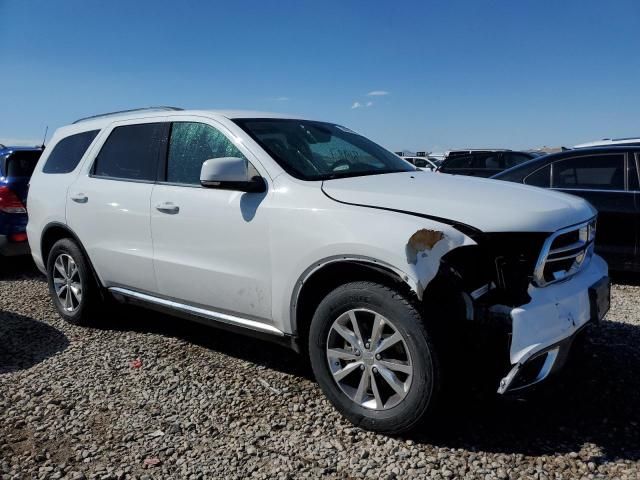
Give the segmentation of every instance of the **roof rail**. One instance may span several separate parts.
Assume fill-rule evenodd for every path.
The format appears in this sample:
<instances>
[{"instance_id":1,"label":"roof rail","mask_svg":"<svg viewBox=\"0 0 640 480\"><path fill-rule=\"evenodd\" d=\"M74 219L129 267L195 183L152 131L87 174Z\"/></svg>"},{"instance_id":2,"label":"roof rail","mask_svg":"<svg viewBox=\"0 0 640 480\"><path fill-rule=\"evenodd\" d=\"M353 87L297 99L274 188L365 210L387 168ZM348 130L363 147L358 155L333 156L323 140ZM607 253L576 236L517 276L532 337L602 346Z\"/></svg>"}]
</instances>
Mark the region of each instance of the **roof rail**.
<instances>
[{"instance_id":1,"label":"roof rail","mask_svg":"<svg viewBox=\"0 0 640 480\"><path fill-rule=\"evenodd\" d=\"M179 111L183 110L182 108L169 106L150 106L152 107L147 107L131 109L119 111L105 113L81 118L71 123L75 124L86 121L110 116L114 116L127 113L149 111L149 112L158 111Z\"/></svg>"},{"instance_id":2,"label":"roof rail","mask_svg":"<svg viewBox=\"0 0 640 480\"><path fill-rule=\"evenodd\" d=\"M613 141L618 141L633 140L637 140L640 136L635 136L637 137L631 137L615 138L610 139Z\"/></svg>"}]
</instances>

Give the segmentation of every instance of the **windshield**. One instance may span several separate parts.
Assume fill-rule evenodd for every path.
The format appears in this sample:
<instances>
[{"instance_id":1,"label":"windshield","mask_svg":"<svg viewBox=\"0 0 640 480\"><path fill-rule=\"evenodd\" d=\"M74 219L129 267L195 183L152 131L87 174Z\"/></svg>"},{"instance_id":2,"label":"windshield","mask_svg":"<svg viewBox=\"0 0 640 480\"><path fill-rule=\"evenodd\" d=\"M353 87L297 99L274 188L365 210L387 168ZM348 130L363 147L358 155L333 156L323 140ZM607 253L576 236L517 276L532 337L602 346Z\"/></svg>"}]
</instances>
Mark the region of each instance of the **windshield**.
<instances>
[{"instance_id":1,"label":"windshield","mask_svg":"<svg viewBox=\"0 0 640 480\"><path fill-rule=\"evenodd\" d=\"M410 164L364 137L344 127L327 123L311 121L284 119L239 119L234 121L278 162L281 167L294 177L305 180L323 180L355 176L371 175L416 170Z\"/></svg>"}]
</instances>

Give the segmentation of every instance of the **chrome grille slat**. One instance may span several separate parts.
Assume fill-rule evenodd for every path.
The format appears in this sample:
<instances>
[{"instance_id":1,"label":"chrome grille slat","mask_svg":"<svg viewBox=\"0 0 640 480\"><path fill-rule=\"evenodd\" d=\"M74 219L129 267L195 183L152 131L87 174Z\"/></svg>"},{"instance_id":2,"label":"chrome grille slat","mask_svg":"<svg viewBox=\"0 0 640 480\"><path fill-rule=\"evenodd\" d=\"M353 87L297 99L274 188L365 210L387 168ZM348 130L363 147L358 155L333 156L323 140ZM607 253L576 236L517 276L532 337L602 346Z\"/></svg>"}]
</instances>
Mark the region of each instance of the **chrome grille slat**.
<instances>
[{"instance_id":1,"label":"chrome grille slat","mask_svg":"<svg viewBox=\"0 0 640 480\"><path fill-rule=\"evenodd\" d=\"M560 261L566 260L577 257L584 254L584 250L581 251L574 254L563 256L561 257L547 258L546 262L547 264Z\"/></svg>"},{"instance_id":2,"label":"chrome grille slat","mask_svg":"<svg viewBox=\"0 0 640 480\"><path fill-rule=\"evenodd\" d=\"M544 244L536 265L534 273L534 285L541 287L567 279L579 271L589 260L593 252L596 220L594 218L586 222L559 230L548 237ZM567 240L580 239L567 245ZM553 248L556 242L561 244Z\"/></svg>"},{"instance_id":3,"label":"chrome grille slat","mask_svg":"<svg viewBox=\"0 0 640 480\"><path fill-rule=\"evenodd\" d=\"M549 252L549 255L566 252L566 251L570 251L576 249L584 249L586 242L577 242L573 244L565 247L559 247L554 249Z\"/></svg>"}]
</instances>

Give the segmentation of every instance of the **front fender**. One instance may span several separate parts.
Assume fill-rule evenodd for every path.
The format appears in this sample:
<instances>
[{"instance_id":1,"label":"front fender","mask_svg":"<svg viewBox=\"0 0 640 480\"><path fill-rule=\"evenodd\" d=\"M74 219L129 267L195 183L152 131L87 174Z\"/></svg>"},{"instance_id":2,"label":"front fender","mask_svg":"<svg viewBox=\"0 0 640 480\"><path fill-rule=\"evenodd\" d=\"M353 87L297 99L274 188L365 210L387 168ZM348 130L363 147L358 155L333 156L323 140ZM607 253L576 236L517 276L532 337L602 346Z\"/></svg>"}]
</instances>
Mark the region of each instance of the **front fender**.
<instances>
[{"instance_id":1,"label":"front fender","mask_svg":"<svg viewBox=\"0 0 640 480\"><path fill-rule=\"evenodd\" d=\"M337 243L322 235L306 245L315 247L308 250L300 257L291 270L292 275L286 275L288 281L282 289L286 294L282 296L281 313L274 311L274 319L281 318L286 321L280 326L287 334L297 331L296 307L300 291L305 283L315 272L331 263L340 262L353 262L364 263L392 272L400 279L421 299L427 286L436 276L440 268L442 257L456 248L467 245L475 245L474 241L454 228L434 221L396 214L391 216L387 215L386 221L362 222L362 218L357 222L362 228L356 238L354 231L345 230L344 240L352 240ZM292 261L291 256L283 259L280 266ZM291 245L286 251L290 252L299 247ZM374 212L367 215L380 216L379 212ZM274 285L274 295L277 291L277 281ZM350 222L341 223L341 229ZM274 301L274 309L279 305Z\"/></svg>"}]
</instances>

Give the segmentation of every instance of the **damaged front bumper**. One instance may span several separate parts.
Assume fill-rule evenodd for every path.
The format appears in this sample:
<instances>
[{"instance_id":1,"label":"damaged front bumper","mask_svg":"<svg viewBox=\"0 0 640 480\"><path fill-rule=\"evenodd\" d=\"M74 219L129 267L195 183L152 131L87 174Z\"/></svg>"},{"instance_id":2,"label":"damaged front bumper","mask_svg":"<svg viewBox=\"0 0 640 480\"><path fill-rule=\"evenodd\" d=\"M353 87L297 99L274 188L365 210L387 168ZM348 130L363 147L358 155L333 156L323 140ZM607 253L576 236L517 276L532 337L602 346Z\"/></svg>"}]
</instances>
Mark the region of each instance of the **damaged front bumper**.
<instances>
[{"instance_id":1,"label":"damaged front bumper","mask_svg":"<svg viewBox=\"0 0 640 480\"><path fill-rule=\"evenodd\" d=\"M563 366L576 336L589 322L598 322L603 318L609 307L609 299L610 291L607 264L598 256L594 254L589 263L579 272L566 281L540 288L531 286L528 293L531 300L526 304L512 309L508 312L512 326L510 353L511 368L505 377L500 381L498 393L502 394L531 386L545 379ZM504 315L504 306L497 306L497 311Z\"/></svg>"}]
</instances>

